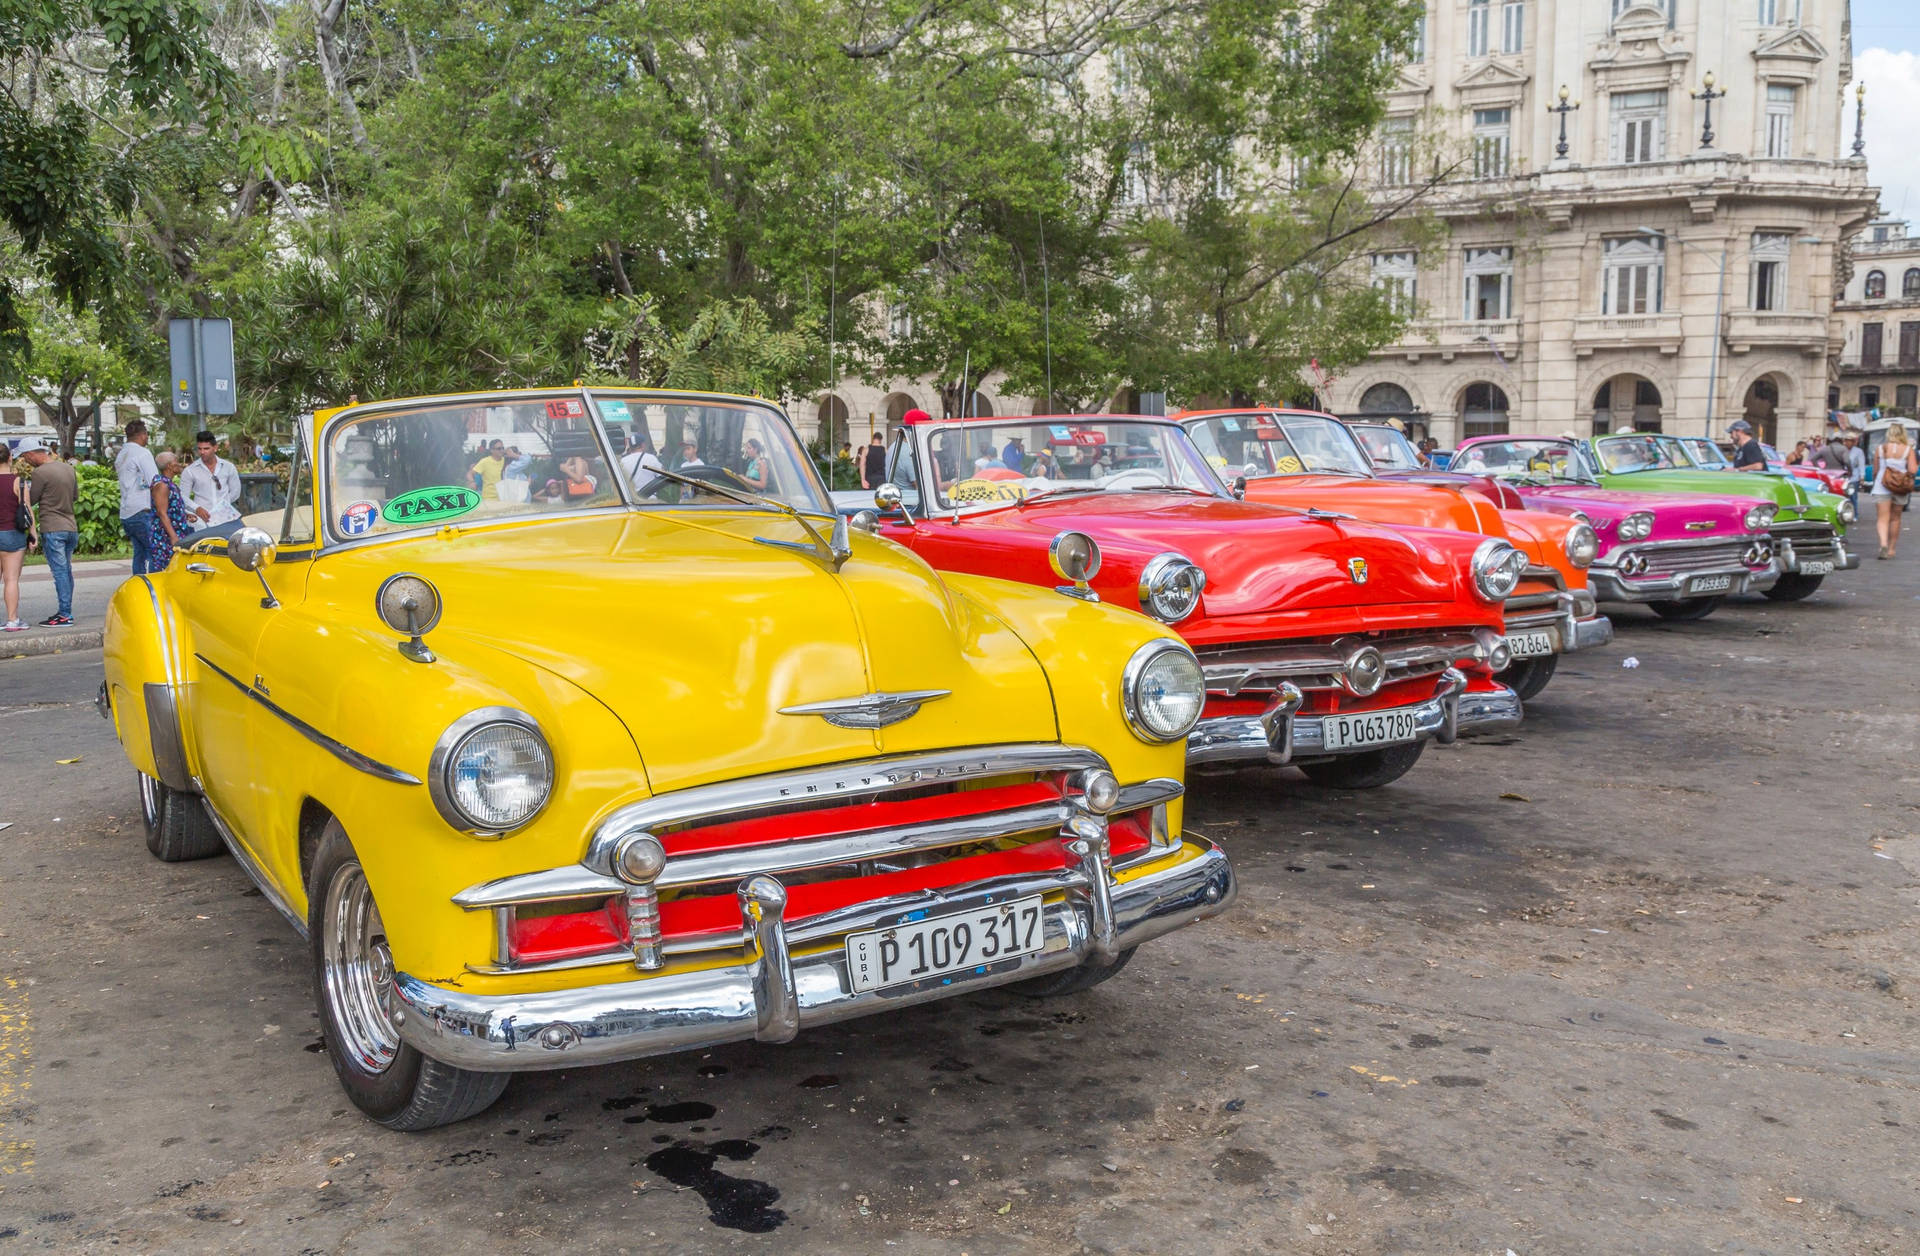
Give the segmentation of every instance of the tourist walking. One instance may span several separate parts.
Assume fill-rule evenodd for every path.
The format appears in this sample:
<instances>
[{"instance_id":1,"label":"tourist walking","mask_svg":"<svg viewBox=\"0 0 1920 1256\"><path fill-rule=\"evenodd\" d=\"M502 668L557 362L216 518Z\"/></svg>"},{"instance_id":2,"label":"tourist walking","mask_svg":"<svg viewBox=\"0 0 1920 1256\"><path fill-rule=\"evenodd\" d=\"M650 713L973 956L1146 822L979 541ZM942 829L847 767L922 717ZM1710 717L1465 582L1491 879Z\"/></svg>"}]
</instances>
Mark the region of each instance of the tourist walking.
<instances>
[{"instance_id":1,"label":"tourist walking","mask_svg":"<svg viewBox=\"0 0 1920 1256\"><path fill-rule=\"evenodd\" d=\"M184 497L177 482L182 469L182 461L171 451L163 450L156 457L156 473L150 485L150 533L148 538L149 572L158 573L168 566L175 550L186 542L188 514Z\"/></svg>"},{"instance_id":2,"label":"tourist walking","mask_svg":"<svg viewBox=\"0 0 1920 1256\"><path fill-rule=\"evenodd\" d=\"M1874 458L1876 469L1871 492L1877 511L1877 528L1880 547L1878 557L1884 559L1895 558L1903 514L1915 485L1915 472L1920 469L1913 446L1909 441L1904 426L1896 423L1888 427L1885 441L1876 449Z\"/></svg>"},{"instance_id":3,"label":"tourist walking","mask_svg":"<svg viewBox=\"0 0 1920 1256\"><path fill-rule=\"evenodd\" d=\"M38 536L54 586L58 606L52 615L38 622L41 626L54 627L71 625L73 586L72 561L79 539L75 509L78 476L73 466L56 458L40 439L30 437L21 442L16 456L31 469L30 498L37 515Z\"/></svg>"},{"instance_id":4,"label":"tourist walking","mask_svg":"<svg viewBox=\"0 0 1920 1256\"><path fill-rule=\"evenodd\" d=\"M1857 497L1867 480L1867 461L1865 453L1859 444L1860 436L1858 431L1849 429L1844 435L1846 468L1848 473L1848 497L1857 514L1858 506Z\"/></svg>"},{"instance_id":5,"label":"tourist walking","mask_svg":"<svg viewBox=\"0 0 1920 1256\"><path fill-rule=\"evenodd\" d=\"M152 484L157 472L156 461L147 448L150 436L144 420L135 419L126 424L126 441L115 456L114 465L120 491L120 516L123 528L132 548L132 576L142 576L152 570L148 548L152 530Z\"/></svg>"},{"instance_id":6,"label":"tourist walking","mask_svg":"<svg viewBox=\"0 0 1920 1256\"><path fill-rule=\"evenodd\" d=\"M19 585L26 552L32 542L32 516L27 506L24 484L13 468L11 448L0 441L0 583L3 587L6 619L2 627L9 632L24 630L28 625L19 618Z\"/></svg>"}]
</instances>

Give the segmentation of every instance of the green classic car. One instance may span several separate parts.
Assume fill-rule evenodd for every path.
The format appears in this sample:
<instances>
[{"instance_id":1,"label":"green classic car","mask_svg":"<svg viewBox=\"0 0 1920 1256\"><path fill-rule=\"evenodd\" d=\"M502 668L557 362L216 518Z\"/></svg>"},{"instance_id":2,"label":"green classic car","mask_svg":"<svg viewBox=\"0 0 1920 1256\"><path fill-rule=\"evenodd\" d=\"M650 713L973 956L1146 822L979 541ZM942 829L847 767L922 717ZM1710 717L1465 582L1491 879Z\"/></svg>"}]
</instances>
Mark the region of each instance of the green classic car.
<instances>
[{"instance_id":1,"label":"green classic car","mask_svg":"<svg viewBox=\"0 0 1920 1256\"><path fill-rule=\"evenodd\" d=\"M1631 491L1695 493L1753 498L1776 507L1770 527L1771 544L1781 576L1764 594L1772 600L1798 601L1812 594L1832 571L1857 569L1860 559L1845 546L1844 533L1855 517L1854 506L1845 498L1821 491L1812 482L1789 476L1703 468L1678 437L1640 432L1592 437L1587 445L1593 471L1603 487Z\"/></svg>"}]
</instances>

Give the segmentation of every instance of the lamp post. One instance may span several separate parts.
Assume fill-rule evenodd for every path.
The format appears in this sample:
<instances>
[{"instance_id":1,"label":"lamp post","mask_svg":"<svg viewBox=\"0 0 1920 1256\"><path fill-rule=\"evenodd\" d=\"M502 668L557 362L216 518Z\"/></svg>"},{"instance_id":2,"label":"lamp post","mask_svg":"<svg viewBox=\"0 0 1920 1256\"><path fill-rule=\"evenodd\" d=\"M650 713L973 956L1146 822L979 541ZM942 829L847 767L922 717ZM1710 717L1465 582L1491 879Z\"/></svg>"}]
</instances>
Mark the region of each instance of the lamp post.
<instances>
[{"instance_id":1,"label":"lamp post","mask_svg":"<svg viewBox=\"0 0 1920 1256\"><path fill-rule=\"evenodd\" d=\"M1705 422L1705 435L1711 438L1713 434L1714 413L1713 408L1716 403L1717 370L1722 348L1722 331L1724 292L1730 245L1725 243L1720 252L1719 272L1712 334L1713 338ZM1646 226L1635 227L1636 232L1645 235L1666 238L1665 233ZM1674 237L1672 242L1682 249L1700 247ZM1706 79L1710 89L1711 74Z\"/></svg>"},{"instance_id":2,"label":"lamp post","mask_svg":"<svg viewBox=\"0 0 1920 1256\"><path fill-rule=\"evenodd\" d=\"M1857 159L1865 159L1865 150L1863 129L1864 119L1864 105L1865 85L1863 81L1856 86L1856 132L1850 155Z\"/></svg>"},{"instance_id":3,"label":"lamp post","mask_svg":"<svg viewBox=\"0 0 1920 1256\"><path fill-rule=\"evenodd\" d=\"M1569 144L1567 134L1567 115L1580 107L1579 102L1575 101L1569 103L1570 91L1564 83L1558 90L1558 106L1547 106L1547 112L1559 115L1559 130L1556 148L1556 157L1561 160L1565 160L1569 152Z\"/></svg>"},{"instance_id":4,"label":"lamp post","mask_svg":"<svg viewBox=\"0 0 1920 1256\"><path fill-rule=\"evenodd\" d=\"M1713 140L1712 121L1712 104L1714 100L1725 97L1727 92L1714 90L1715 76L1710 70L1704 75L1702 91L1691 93L1693 99L1705 102L1705 111L1701 145L1701 149L1711 149Z\"/></svg>"}]
</instances>

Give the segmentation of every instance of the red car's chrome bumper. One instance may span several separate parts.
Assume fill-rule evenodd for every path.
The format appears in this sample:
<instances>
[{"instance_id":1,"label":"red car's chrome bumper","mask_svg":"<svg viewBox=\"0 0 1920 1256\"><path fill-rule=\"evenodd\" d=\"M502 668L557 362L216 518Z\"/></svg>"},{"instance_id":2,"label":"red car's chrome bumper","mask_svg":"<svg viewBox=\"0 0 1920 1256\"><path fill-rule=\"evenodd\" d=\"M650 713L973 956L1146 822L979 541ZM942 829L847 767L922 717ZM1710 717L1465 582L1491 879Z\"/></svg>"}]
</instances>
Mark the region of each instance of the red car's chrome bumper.
<instances>
[{"instance_id":1,"label":"red car's chrome bumper","mask_svg":"<svg viewBox=\"0 0 1920 1256\"><path fill-rule=\"evenodd\" d=\"M1511 689L1492 681L1450 668L1443 672L1432 697L1411 707L1411 735L1389 743L1378 743L1342 750L1327 750L1326 726L1335 716L1298 714L1305 698L1298 686L1283 682L1264 712L1256 716L1224 716L1202 720L1188 739L1188 764L1252 760L1282 765L1292 761L1371 751L1384 745L1429 740L1449 743L1464 729L1516 725L1522 718L1521 702Z\"/></svg>"}]
</instances>

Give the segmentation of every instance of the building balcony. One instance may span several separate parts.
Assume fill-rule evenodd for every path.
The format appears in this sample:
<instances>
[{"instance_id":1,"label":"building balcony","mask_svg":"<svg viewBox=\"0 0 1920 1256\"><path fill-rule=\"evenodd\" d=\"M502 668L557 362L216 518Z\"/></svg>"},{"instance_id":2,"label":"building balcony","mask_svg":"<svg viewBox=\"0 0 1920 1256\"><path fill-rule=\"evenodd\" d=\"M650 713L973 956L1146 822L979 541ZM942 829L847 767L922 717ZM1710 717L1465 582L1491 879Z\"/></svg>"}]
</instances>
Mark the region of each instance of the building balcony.
<instances>
[{"instance_id":1,"label":"building balcony","mask_svg":"<svg viewBox=\"0 0 1920 1256\"><path fill-rule=\"evenodd\" d=\"M1382 355L1403 355L1410 362L1429 356L1448 363L1459 357L1484 357L1510 363L1519 357L1522 326L1521 320L1515 318L1500 320L1431 320L1410 323L1397 344L1378 351Z\"/></svg>"},{"instance_id":2,"label":"building balcony","mask_svg":"<svg viewBox=\"0 0 1920 1256\"><path fill-rule=\"evenodd\" d=\"M1830 350L1829 320L1825 313L1768 311L1736 311L1725 315L1725 337L1728 348L1737 355L1755 348L1791 349L1812 355L1826 355Z\"/></svg>"},{"instance_id":3,"label":"building balcony","mask_svg":"<svg viewBox=\"0 0 1920 1256\"><path fill-rule=\"evenodd\" d=\"M1891 352L1869 357L1860 353L1857 348L1841 357L1838 363L1839 374L1857 376L1880 375L1920 372L1920 355L1901 356Z\"/></svg>"},{"instance_id":4,"label":"building balcony","mask_svg":"<svg viewBox=\"0 0 1920 1256\"><path fill-rule=\"evenodd\" d=\"M1664 355L1675 355L1680 351L1684 338L1680 312L1666 312L1640 315L1582 316L1575 317L1573 337L1577 357L1588 357L1597 349L1634 348L1654 348Z\"/></svg>"}]
</instances>

